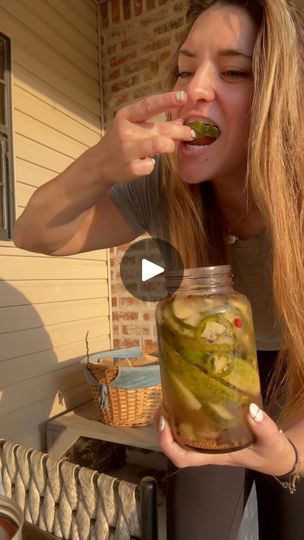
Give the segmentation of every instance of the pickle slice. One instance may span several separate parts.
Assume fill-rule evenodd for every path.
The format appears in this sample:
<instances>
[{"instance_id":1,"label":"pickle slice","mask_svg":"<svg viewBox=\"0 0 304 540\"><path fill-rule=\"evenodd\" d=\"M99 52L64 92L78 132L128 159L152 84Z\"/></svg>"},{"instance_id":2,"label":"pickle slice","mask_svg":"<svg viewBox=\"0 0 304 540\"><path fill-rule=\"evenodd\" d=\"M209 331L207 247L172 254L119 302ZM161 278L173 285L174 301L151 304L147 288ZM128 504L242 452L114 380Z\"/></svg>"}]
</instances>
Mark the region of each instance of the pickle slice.
<instances>
[{"instance_id":1,"label":"pickle slice","mask_svg":"<svg viewBox=\"0 0 304 540\"><path fill-rule=\"evenodd\" d=\"M166 368L167 377L169 382L179 401L188 409L196 411L202 409L211 421L215 423L217 428L226 429L235 423L235 419L225 406L219 403L213 403L205 401L203 402L197 399L195 395L189 390L176 374L172 373L171 369Z\"/></svg>"},{"instance_id":2,"label":"pickle slice","mask_svg":"<svg viewBox=\"0 0 304 540\"><path fill-rule=\"evenodd\" d=\"M195 328L199 324L203 317L202 313L206 311L208 300L201 296L189 295L186 297L180 297L177 295L174 299L172 303L172 310L176 318L180 321Z\"/></svg>"},{"instance_id":3,"label":"pickle slice","mask_svg":"<svg viewBox=\"0 0 304 540\"><path fill-rule=\"evenodd\" d=\"M206 137L205 136L217 139L220 135L220 129L206 122L200 121L201 120L197 120L192 122L187 123L187 125L191 127L195 132L196 134L196 138Z\"/></svg>"},{"instance_id":4,"label":"pickle slice","mask_svg":"<svg viewBox=\"0 0 304 540\"><path fill-rule=\"evenodd\" d=\"M162 350L167 369L172 370L189 390L202 404L223 402L230 403L244 404L248 403L248 398L237 389L233 390L221 384L220 380L217 380L209 376L194 365L185 362L179 354L166 343L162 341Z\"/></svg>"},{"instance_id":5,"label":"pickle slice","mask_svg":"<svg viewBox=\"0 0 304 540\"><path fill-rule=\"evenodd\" d=\"M211 315L204 317L198 325L196 329L195 334L197 338L202 338L212 343L216 344L220 337L221 340L221 344L224 344L226 339L227 344L231 345L233 342L233 327L230 321L226 319L224 315L220 314Z\"/></svg>"},{"instance_id":6,"label":"pickle slice","mask_svg":"<svg viewBox=\"0 0 304 540\"><path fill-rule=\"evenodd\" d=\"M165 367L166 373L167 378L175 394L181 403L189 409L192 410L197 410L201 409L202 405L201 403L194 395L174 373L167 367Z\"/></svg>"},{"instance_id":7,"label":"pickle slice","mask_svg":"<svg viewBox=\"0 0 304 540\"><path fill-rule=\"evenodd\" d=\"M208 373L211 375L219 377L224 377L229 374L232 370L234 366L234 358L232 353L224 352L218 353L213 353L206 355L204 366Z\"/></svg>"},{"instance_id":8,"label":"pickle slice","mask_svg":"<svg viewBox=\"0 0 304 540\"><path fill-rule=\"evenodd\" d=\"M249 362L244 360L240 358L235 358L234 361L233 368L227 375L223 375L224 380L225 380L230 384L239 389L240 391L251 394L259 394L260 390L259 376L257 371Z\"/></svg>"},{"instance_id":9,"label":"pickle slice","mask_svg":"<svg viewBox=\"0 0 304 540\"><path fill-rule=\"evenodd\" d=\"M221 344L217 345L206 342L200 341L192 337L184 335L175 335L166 325L162 325L160 329L160 335L165 342L171 347L178 352L183 359L192 364L195 364L208 371L207 363L209 354L232 354L234 349L233 345Z\"/></svg>"},{"instance_id":10,"label":"pickle slice","mask_svg":"<svg viewBox=\"0 0 304 540\"><path fill-rule=\"evenodd\" d=\"M194 329L190 326L177 319L174 315L173 311L169 305L165 305L163 309L162 314L164 324L162 326L166 325L170 329L175 333L179 335L184 336L194 337Z\"/></svg>"}]
</instances>

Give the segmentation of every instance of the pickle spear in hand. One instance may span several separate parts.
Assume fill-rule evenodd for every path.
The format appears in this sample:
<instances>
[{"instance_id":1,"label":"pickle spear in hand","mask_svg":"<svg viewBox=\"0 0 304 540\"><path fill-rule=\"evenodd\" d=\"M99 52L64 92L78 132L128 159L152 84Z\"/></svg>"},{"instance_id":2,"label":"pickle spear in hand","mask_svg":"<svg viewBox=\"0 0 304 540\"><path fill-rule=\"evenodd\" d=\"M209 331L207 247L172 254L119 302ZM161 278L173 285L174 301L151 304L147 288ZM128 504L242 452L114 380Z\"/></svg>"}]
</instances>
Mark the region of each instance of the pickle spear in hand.
<instances>
[{"instance_id":1,"label":"pickle spear in hand","mask_svg":"<svg viewBox=\"0 0 304 540\"><path fill-rule=\"evenodd\" d=\"M219 137L221 133L220 129L216 126L206 121L199 120L195 120L187 123L187 125L192 128L195 133L195 137L191 144L198 145L196 144L203 145L208 145L215 141Z\"/></svg>"}]
</instances>

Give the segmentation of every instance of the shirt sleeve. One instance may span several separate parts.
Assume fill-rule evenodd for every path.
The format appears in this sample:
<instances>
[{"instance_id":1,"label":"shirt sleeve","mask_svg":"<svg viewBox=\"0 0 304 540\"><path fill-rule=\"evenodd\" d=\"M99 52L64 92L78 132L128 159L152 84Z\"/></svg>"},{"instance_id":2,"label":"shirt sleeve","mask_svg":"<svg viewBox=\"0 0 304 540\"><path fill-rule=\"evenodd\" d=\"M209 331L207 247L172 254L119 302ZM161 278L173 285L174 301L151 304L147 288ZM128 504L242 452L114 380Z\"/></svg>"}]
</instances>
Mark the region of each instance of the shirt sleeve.
<instances>
[{"instance_id":1,"label":"shirt sleeve","mask_svg":"<svg viewBox=\"0 0 304 540\"><path fill-rule=\"evenodd\" d=\"M160 171L160 164L157 162L151 175L142 177L133 181L117 183L108 191L108 194L134 232L140 235L151 230L151 224L153 221L153 210L158 197L157 195L159 187Z\"/></svg>"}]
</instances>

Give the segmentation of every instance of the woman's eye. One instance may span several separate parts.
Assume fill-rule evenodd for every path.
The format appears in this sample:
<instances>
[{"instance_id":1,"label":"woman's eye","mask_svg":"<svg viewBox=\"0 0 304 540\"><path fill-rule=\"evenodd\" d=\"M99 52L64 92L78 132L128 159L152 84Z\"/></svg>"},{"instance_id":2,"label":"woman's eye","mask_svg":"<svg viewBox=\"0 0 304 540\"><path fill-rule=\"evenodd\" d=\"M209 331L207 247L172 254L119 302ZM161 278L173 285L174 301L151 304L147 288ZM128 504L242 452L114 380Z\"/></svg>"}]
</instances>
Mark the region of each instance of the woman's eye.
<instances>
[{"instance_id":1,"label":"woman's eye","mask_svg":"<svg viewBox=\"0 0 304 540\"><path fill-rule=\"evenodd\" d=\"M185 79L190 77L192 74L191 72L183 71L179 72L178 71L177 77L181 79Z\"/></svg>"},{"instance_id":2,"label":"woman's eye","mask_svg":"<svg viewBox=\"0 0 304 540\"><path fill-rule=\"evenodd\" d=\"M225 76L233 79L242 78L248 78L250 77L250 73L248 72L232 70L228 70L230 71L226 71L222 74Z\"/></svg>"}]
</instances>

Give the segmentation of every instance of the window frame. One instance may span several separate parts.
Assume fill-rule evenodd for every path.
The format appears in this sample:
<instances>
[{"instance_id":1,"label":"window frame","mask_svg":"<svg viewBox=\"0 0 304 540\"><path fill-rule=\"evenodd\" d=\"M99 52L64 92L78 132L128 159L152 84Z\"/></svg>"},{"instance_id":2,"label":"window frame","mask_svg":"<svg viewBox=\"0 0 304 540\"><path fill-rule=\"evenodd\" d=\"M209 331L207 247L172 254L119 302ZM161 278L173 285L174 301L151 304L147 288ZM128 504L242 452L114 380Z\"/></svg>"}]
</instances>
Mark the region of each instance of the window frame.
<instances>
[{"instance_id":1,"label":"window frame","mask_svg":"<svg viewBox=\"0 0 304 540\"><path fill-rule=\"evenodd\" d=\"M0 204L2 204L3 219L4 223L0 222L0 240L12 240L12 234L13 226L15 219L15 203L14 180L13 146L12 131L12 79L11 74L12 70L11 55L11 39L0 31L0 40L4 42L4 79L0 78L1 84L5 86L4 112L5 124L0 124L0 166L3 173L3 187L0 183L0 190L2 189L3 199L0 192ZM3 145L1 144L3 140Z\"/></svg>"}]
</instances>

